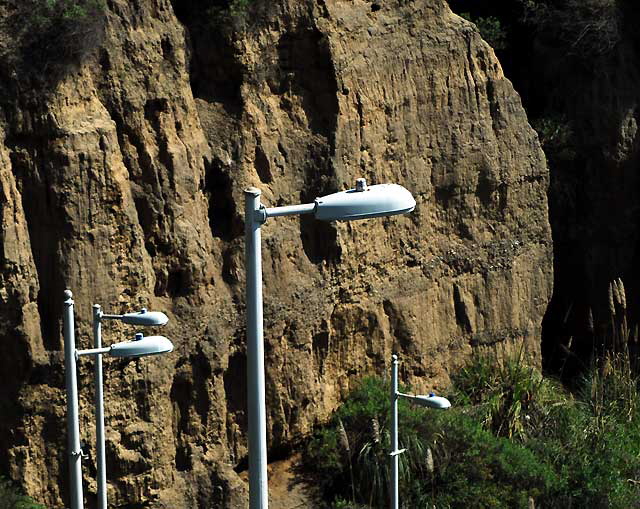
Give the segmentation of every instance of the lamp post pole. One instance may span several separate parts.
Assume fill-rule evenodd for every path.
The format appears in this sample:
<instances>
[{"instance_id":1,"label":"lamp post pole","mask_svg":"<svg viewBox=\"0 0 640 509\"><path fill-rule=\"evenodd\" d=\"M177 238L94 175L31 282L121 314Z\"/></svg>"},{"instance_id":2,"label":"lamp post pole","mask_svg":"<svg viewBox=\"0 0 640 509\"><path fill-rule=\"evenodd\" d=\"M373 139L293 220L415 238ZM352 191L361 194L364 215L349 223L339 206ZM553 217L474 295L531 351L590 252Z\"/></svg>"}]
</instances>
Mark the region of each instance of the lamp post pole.
<instances>
[{"instance_id":1,"label":"lamp post pole","mask_svg":"<svg viewBox=\"0 0 640 509\"><path fill-rule=\"evenodd\" d=\"M391 484L390 489L391 509L398 509L399 505L399 489L398 485L399 469L399 456L403 451L398 451L398 401L399 397L398 392L398 357L394 354L392 358L391 395L391 450L391 476L390 480Z\"/></svg>"},{"instance_id":2,"label":"lamp post pole","mask_svg":"<svg viewBox=\"0 0 640 509\"><path fill-rule=\"evenodd\" d=\"M444 410L452 407L450 402L447 398L436 396L433 392L428 395L416 395L404 394L398 390L398 357L394 354L392 358L391 387L390 395L391 407L391 471L389 491L390 491L390 505L391 509L399 509L399 460L398 456L406 451L406 449L398 449L398 399L403 398L408 399L417 405L429 408Z\"/></svg>"},{"instance_id":3,"label":"lamp post pole","mask_svg":"<svg viewBox=\"0 0 640 509\"><path fill-rule=\"evenodd\" d=\"M265 380L264 363L262 279L261 250L261 222L258 216L261 207L260 200L261 191L255 188L245 189L245 216L246 304L247 336L248 425L249 429L248 445L249 451L250 509L267 509L268 505L266 425Z\"/></svg>"},{"instance_id":4,"label":"lamp post pole","mask_svg":"<svg viewBox=\"0 0 640 509\"><path fill-rule=\"evenodd\" d=\"M166 324L169 320L163 312L148 312L144 308L138 313L129 313L122 315L105 315L98 304L93 306L93 321L94 349L77 350L75 344L74 317L74 303L70 289L64 291L63 328L65 359L65 376L67 399L67 419L70 474L70 493L71 509L83 509L82 473L81 468L82 450L80 445L77 376L77 359L82 356L95 356L94 360L96 440L97 461L98 509L107 509L107 493L105 447L103 390L103 375L102 354L108 354L115 357L125 357L132 358L167 353L173 351L173 343L163 336L145 336L136 333L135 340L113 344L109 347L102 347L101 330L101 323L103 319L119 320L127 324L141 326L157 326Z\"/></svg>"},{"instance_id":5,"label":"lamp post pole","mask_svg":"<svg viewBox=\"0 0 640 509\"><path fill-rule=\"evenodd\" d=\"M318 198L312 203L270 208L263 207L260 202L261 191L253 187L245 190L245 261L246 279L247 375L248 403L249 493L250 509L268 509L268 501L266 422L265 381L261 250L261 225L270 217L312 214L318 219L326 221L355 220L408 213L417 205L410 191L396 184L367 185L365 179L357 179L356 188Z\"/></svg>"},{"instance_id":6,"label":"lamp post pole","mask_svg":"<svg viewBox=\"0 0 640 509\"><path fill-rule=\"evenodd\" d=\"M71 290L64 290L63 330L65 354L65 378L67 398L67 429L70 477L70 493L71 509L83 509L82 475L81 466L82 452L80 444L78 409L78 397L76 367L76 357L74 323L74 303Z\"/></svg>"},{"instance_id":7,"label":"lamp post pole","mask_svg":"<svg viewBox=\"0 0 640 509\"><path fill-rule=\"evenodd\" d=\"M107 509L106 459L105 452L104 406L103 391L103 369L102 354L97 354L95 360L94 373L95 371L95 411L96 433L97 491L97 499L99 509ZM101 328L101 321L102 313L100 305L96 304L93 307L93 322L94 348L98 349L102 349Z\"/></svg>"}]
</instances>

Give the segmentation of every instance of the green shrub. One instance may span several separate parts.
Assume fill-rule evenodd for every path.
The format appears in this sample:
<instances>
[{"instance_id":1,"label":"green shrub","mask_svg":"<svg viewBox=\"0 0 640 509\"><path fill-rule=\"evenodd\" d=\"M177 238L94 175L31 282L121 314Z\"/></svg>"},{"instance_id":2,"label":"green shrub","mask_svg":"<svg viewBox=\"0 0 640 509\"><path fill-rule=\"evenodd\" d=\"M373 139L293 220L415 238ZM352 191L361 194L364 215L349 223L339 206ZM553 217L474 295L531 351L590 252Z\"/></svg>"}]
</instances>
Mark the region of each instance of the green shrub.
<instances>
[{"instance_id":1,"label":"green shrub","mask_svg":"<svg viewBox=\"0 0 640 509\"><path fill-rule=\"evenodd\" d=\"M630 395L626 363L610 363L606 377L597 378L598 392L592 390L594 376L576 396L569 394L555 381L542 377L537 370L526 365L522 356L499 361L494 357L477 356L455 376L451 396L453 407L444 412L415 408L402 399L399 406L400 447L408 450L400 456L400 492L404 506L447 508L527 508L532 501L536 507L553 508L579 507L623 509L640 506L640 423L638 407L622 402ZM330 423L317 431L310 441L304 456L305 464L331 507L385 507L388 503L389 461L389 387L378 379L365 379L338 410ZM611 404L597 406L594 401L611 400Z\"/></svg>"},{"instance_id":2,"label":"green shrub","mask_svg":"<svg viewBox=\"0 0 640 509\"><path fill-rule=\"evenodd\" d=\"M372 497L386 497L388 481L388 465L385 465L385 457L388 453L389 446L388 421L390 388L375 378L365 378L336 413L329 426L318 430L305 451L306 463L313 466L314 473L318 476L320 490L326 494L333 493L338 498L342 498L354 504L356 500L368 503Z\"/></svg>"},{"instance_id":3,"label":"green shrub","mask_svg":"<svg viewBox=\"0 0 640 509\"><path fill-rule=\"evenodd\" d=\"M443 412L414 408L402 400L399 406L400 448L408 449L400 458L400 489L404 504L422 507L429 503L441 507L519 507L530 498L554 489L559 482L552 468L520 445L495 436L483 429L482 423L470 416L461 408ZM310 442L305 454L305 462L314 472L321 490L331 500L348 500L351 505L363 504L367 507L386 507L388 498L390 440L388 430L389 398L388 386L375 379L366 379L337 412L330 425L318 431ZM340 438L339 425L342 421L349 443L348 447ZM351 478L354 486L350 488Z\"/></svg>"},{"instance_id":4,"label":"green shrub","mask_svg":"<svg viewBox=\"0 0 640 509\"><path fill-rule=\"evenodd\" d=\"M250 8L258 0L225 0L221 1L217 0L207 9L207 14L212 26L218 29L222 29L227 31L232 30L239 30L244 29L248 21Z\"/></svg>"},{"instance_id":5,"label":"green shrub","mask_svg":"<svg viewBox=\"0 0 640 509\"><path fill-rule=\"evenodd\" d=\"M20 489L15 486L11 481L0 477L0 509L44 509L44 506L36 503L29 497L23 494Z\"/></svg>"},{"instance_id":6,"label":"green shrub","mask_svg":"<svg viewBox=\"0 0 640 509\"><path fill-rule=\"evenodd\" d=\"M64 71L70 63L76 62L100 43L104 34L105 5L103 0L11 0L13 7L13 19L10 24L11 35L15 42L20 65L36 75L42 76L42 72Z\"/></svg>"},{"instance_id":7,"label":"green shrub","mask_svg":"<svg viewBox=\"0 0 640 509\"><path fill-rule=\"evenodd\" d=\"M559 508L566 507L624 508L637 507L640 501L637 485L631 481L638 479L640 472L639 450L640 438L640 429L618 421L614 418L606 418L606 427L601 427L591 412L588 404L578 401L573 405L554 408L553 426L541 431L540 435L526 444L539 456L547 459L561 478L564 488L549 499L543 499L543 507Z\"/></svg>"},{"instance_id":8,"label":"green shrub","mask_svg":"<svg viewBox=\"0 0 640 509\"><path fill-rule=\"evenodd\" d=\"M565 118L555 115L551 116L547 116L532 120L531 124L538 134L540 142L545 153L550 161L557 162L571 161L575 159L577 155L575 147L576 147L573 130L571 124Z\"/></svg>"},{"instance_id":9,"label":"green shrub","mask_svg":"<svg viewBox=\"0 0 640 509\"><path fill-rule=\"evenodd\" d=\"M466 508L526 508L530 499L550 498L561 489L562 481L549 463L518 443L504 438L497 437L484 429L478 421L461 413L454 413L444 416L437 415L435 419L442 431L442 436L436 443L435 449L439 464L436 473L435 485L437 489L433 494L433 501L437 507Z\"/></svg>"},{"instance_id":10,"label":"green shrub","mask_svg":"<svg viewBox=\"0 0 640 509\"><path fill-rule=\"evenodd\" d=\"M479 16L474 18L469 12L462 12L460 16L476 24L477 27L483 39L492 47L497 50L502 50L507 48L507 33L500 20L494 16Z\"/></svg>"}]
</instances>

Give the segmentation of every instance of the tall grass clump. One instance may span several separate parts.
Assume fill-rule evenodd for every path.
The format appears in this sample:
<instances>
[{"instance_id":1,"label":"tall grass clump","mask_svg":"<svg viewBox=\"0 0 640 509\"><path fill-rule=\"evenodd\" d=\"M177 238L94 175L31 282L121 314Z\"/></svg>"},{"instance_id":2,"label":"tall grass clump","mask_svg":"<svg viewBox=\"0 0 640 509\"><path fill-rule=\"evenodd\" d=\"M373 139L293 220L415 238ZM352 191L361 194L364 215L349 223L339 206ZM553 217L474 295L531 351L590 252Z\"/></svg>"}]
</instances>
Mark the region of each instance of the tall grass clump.
<instances>
[{"instance_id":1,"label":"tall grass clump","mask_svg":"<svg viewBox=\"0 0 640 509\"><path fill-rule=\"evenodd\" d=\"M457 398L461 403L470 405L485 427L495 435L508 438L526 439L528 431L542 422L548 413L549 405L556 403L561 404L562 394L551 381L543 378L540 372L526 363L524 353L520 352L516 357L500 358L495 355L475 356L472 361L453 377Z\"/></svg>"},{"instance_id":2,"label":"tall grass clump","mask_svg":"<svg viewBox=\"0 0 640 509\"><path fill-rule=\"evenodd\" d=\"M586 378L584 397L589 401L593 413L602 428L608 418L631 422L637 419L640 408L640 397L638 393L640 386L639 367L637 357L631 356L630 347L638 344L638 332L637 325L632 329L628 323L626 293L623 281L619 278L610 282L608 288L608 316L602 332L602 338L593 357L591 369Z\"/></svg>"}]
</instances>

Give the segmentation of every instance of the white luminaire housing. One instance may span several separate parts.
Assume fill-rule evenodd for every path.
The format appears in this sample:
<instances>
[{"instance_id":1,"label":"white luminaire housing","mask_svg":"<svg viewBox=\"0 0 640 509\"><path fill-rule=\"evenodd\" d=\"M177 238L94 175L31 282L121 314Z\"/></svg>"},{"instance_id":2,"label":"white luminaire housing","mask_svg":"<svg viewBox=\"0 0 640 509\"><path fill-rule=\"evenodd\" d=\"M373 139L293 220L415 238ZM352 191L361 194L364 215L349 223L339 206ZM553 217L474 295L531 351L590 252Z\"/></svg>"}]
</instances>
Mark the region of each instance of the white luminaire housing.
<instances>
[{"instance_id":1,"label":"white luminaire housing","mask_svg":"<svg viewBox=\"0 0 640 509\"><path fill-rule=\"evenodd\" d=\"M417 395L412 398L413 402L421 406L426 407L440 409L446 409L451 407L450 401L446 398L440 396L432 395L427 396L425 395Z\"/></svg>"},{"instance_id":2,"label":"white luminaire housing","mask_svg":"<svg viewBox=\"0 0 640 509\"><path fill-rule=\"evenodd\" d=\"M416 202L411 193L405 188L397 184L382 184L367 186L364 179L359 179L356 188L316 198L314 214L316 219L327 221L342 220L356 220L409 213L415 208Z\"/></svg>"},{"instance_id":3,"label":"white luminaire housing","mask_svg":"<svg viewBox=\"0 0 640 509\"><path fill-rule=\"evenodd\" d=\"M109 355L116 357L139 357L167 353L173 351L173 345L170 340L162 336L151 336L143 337L143 334L138 333L135 340L113 344L110 348Z\"/></svg>"},{"instance_id":4,"label":"white luminaire housing","mask_svg":"<svg viewBox=\"0 0 640 509\"><path fill-rule=\"evenodd\" d=\"M121 316L120 320L124 323L137 326L163 326L168 322L168 318L163 312L149 311L143 308L140 312L128 313Z\"/></svg>"}]
</instances>

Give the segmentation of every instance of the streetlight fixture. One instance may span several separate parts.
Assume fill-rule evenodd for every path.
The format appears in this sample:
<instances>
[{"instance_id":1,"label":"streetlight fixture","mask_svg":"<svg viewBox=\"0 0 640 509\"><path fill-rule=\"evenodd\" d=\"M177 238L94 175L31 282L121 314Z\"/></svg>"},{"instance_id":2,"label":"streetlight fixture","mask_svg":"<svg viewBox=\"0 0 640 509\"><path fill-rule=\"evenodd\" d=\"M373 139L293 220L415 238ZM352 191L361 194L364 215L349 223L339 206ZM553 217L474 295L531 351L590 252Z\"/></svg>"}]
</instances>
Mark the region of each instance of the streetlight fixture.
<instances>
[{"instance_id":1,"label":"streetlight fixture","mask_svg":"<svg viewBox=\"0 0 640 509\"><path fill-rule=\"evenodd\" d=\"M71 290L65 290L64 297L63 329L65 352L65 372L67 399L68 448L70 452L71 509L83 509L81 461L83 454L80 444L79 429L76 362L80 356L95 356L95 372L96 442L98 474L98 508L107 509L104 419L102 371L102 354L108 354L115 357L129 357L133 358L170 352L174 349L171 341L162 336L152 336L144 337L142 333L137 333L133 341L120 342L107 347L102 347L101 338L101 320L106 319L119 320L127 324L143 326L167 324L168 318L161 312L148 312L144 309L137 313L130 313L123 315L107 315L102 313L99 305L93 305L93 316L94 349L79 350L75 348L74 304Z\"/></svg>"},{"instance_id":2,"label":"streetlight fixture","mask_svg":"<svg viewBox=\"0 0 640 509\"><path fill-rule=\"evenodd\" d=\"M261 247L261 227L269 217L292 215L313 214L316 219L327 221L355 220L409 213L415 208L416 202L408 190L398 184L383 184L368 186L365 179L357 179L355 188L318 198L313 203L270 208L265 208L260 202L261 190L254 188L245 189L245 254L246 276L247 364L248 405L249 491L250 509L268 509L266 422L263 322Z\"/></svg>"},{"instance_id":3,"label":"streetlight fixture","mask_svg":"<svg viewBox=\"0 0 640 509\"><path fill-rule=\"evenodd\" d=\"M391 509L399 509L399 491L398 487L399 473L399 455L405 452L407 449L398 449L398 399L403 398L408 399L420 406L442 410L450 408L451 404L447 398L441 397L431 393L428 395L411 395L402 393L398 391L398 357L394 354L392 358L391 397L391 468L390 491Z\"/></svg>"},{"instance_id":4,"label":"streetlight fixture","mask_svg":"<svg viewBox=\"0 0 640 509\"><path fill-rule=\"evenodd\" d=\"M96 354L94 369L95 388L96 453L97 473L97 487L98 509L107 509L107 491L106 466L104 416L102 354ZM148 311L144 308L139 312L120 315L103 313L100 305L96 304L93 307L93 324L94 346L97 350L102 348L101 326L103 320L118 320L128 325L143 326L164 326L169 320L165 313ZM165 338L155 336L142 339L136 335L137 342L129 342L113 345L108 354L117 357L149 355L153 355L154 349L159 353L170 352L173 348L170 342ZM142 352L146 353L133 355L133 352ZM149 344L151 340L153 344Z\"/></svg>"}]
</instances>

